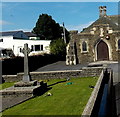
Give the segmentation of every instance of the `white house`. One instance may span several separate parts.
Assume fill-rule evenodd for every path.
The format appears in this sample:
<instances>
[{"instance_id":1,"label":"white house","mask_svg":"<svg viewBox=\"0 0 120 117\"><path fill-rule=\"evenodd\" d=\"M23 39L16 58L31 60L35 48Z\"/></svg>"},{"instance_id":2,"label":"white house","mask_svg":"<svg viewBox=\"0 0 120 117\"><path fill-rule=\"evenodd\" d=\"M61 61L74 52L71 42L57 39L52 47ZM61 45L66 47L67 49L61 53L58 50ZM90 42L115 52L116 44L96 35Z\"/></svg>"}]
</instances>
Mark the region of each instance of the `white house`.
<instances>
[{"instance_id":1,"label":"white house","mask_svg":"<svg viewBox=\"0 0 120 117\"><path fill-rule=\"evenodd\" d=\"M0 32L0 46L1 50L3 50L1 54L3 56L9 55L7 54L8 50L11 51L9 50L13 51L14 55L17 56L23 56L23 53L21 51L23 48L25 43L27 43L29 47L31 50L31 51L30 55L34 55L44 53L48 53L48 54L50 53L50 49L49 47L51 40L36 40L40 38L35 37L35 34L33 39L31 36L30 38L30 35L29 36L25 33L22 31L11 31L9 32ZM32 36L33 34L34 33L31 33ZM30 34L30 32L28 33Z\"/></svg>"},{"instance_id":2,"label":"white house","mask_svg":"<svg viewBox=\"0 0 120 117\"><path fill-rule=\"evenodd\" d=\"M40 40L40 37L39 37L35 34L31 32L24 32L28 37L30 40Z\"/></svg>"}]
</instances>

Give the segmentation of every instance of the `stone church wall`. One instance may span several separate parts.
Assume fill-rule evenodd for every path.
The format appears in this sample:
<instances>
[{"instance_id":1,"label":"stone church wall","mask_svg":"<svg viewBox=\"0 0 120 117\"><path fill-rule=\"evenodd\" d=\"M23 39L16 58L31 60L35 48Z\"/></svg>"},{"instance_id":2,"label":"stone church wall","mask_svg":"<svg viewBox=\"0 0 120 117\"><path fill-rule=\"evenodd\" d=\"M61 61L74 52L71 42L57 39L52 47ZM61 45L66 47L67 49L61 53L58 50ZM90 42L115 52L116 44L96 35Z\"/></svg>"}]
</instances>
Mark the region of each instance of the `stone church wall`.
<instances>
[{"instance_id":1,"label":"stone church wall","mask_svg":"<svg viewBox=\"0 0 120 117\"><path fill-rule=\"evenodd\" d=\"M120 39L119 34L115 33L109 34L109 37L111 38L107 39L106 38L107 33L106 35L105 33L105 36L101 38L99 35L88 34L84 34L79 33L72 35L72 42L74 41L76 44L76 59L78 64L81 63L88 63L92 62L97 61L97 51L96 46L99 41L102 40L107 44L109 53L109 60L114 61L116 61L120 59L119 57L118 59L118 51L117 49L118 39ZM87 49L88 51L86 52L82 52L82 43L84 40L87 44ZM99 34L99 33L100 32L96 33Z\"/></svg>"}]
</instances>

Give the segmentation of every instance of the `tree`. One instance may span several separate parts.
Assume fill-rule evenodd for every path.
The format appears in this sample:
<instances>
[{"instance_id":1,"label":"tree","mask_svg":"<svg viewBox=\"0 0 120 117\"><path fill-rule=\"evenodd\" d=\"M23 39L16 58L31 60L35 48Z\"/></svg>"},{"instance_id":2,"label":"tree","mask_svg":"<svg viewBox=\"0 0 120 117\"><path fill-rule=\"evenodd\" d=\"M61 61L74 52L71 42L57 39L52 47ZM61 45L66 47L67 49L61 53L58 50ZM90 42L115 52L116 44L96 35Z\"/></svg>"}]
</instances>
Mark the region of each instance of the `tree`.
<instances>
[{"instance_id":1,"label":"tree","mask_svg":"<svg viewBox=\"0 0 120 117\"><path fill-rule=\"evenodd\" d=\"M41 37L45 37L46 40L55 40L61 38L62 38L63 31L63 27L61 27L58 23L54 22L56 21L51 18L53 17L46 14L41 14L43 15L40 15L37 22L36 21L36 26L34 27L32 32L36 34ZM65 28L66 36L66 40L68 44L69 41L69 33Z\"/></svg>"},{"instance_id":2,"label":"tree","mask_svg":"<svg viewBox=\"0 0 120 117\"><path fill-rule=\"evenodd\" d=\"M65 44L63 39L59 38L59 39L51 41L50 46L50 50L51 54L58 55L59 56L63 56L63 58L66 54L66 44Z\"/></svg>"},{"instance_id":3,"label":"tree","mask_svg":"<svg viewBox=\"0 0 120 117\"><path fill-rule=\"evenodd\" d=\"M64 42L63 37L62 39L63 35L63 27L61 26L52 19L52 17L46 14L41 14L43 15L40 15L37 22L36 21L36 26L34 27L32 32L43 37L45 37L46 40L52 40L50 46L51 55L52 54L57 55L65 57L66 53L66 44ZM66 42L68 43L70 38L69 37L69 32L65 29Z\"/></svg>"},{"instance_id":4,"label":"tree","mask_svg":"<svg viewBox=\"0 0 120 117\"><path fill-rule=\"evenodd\" d=\"M40 14L38 21L36 22L36 26L34 27L32 32L38 35L39 36L40 35L45 36L45 39L48 40L54 40L62 37L62 31L60 25L53 20L52 17L46 14L42 14L41 16Z\"/></svg>"}]
</instances>

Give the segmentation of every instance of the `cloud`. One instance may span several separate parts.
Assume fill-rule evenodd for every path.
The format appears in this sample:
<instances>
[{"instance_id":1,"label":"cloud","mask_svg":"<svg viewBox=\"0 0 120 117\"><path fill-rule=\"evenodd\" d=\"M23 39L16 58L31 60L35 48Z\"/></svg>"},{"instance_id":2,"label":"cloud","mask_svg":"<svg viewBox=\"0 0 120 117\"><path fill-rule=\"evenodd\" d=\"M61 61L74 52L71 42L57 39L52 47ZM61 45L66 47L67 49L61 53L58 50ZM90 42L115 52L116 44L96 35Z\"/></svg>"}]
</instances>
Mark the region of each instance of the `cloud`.
<instances>
[{"instance_id":1,"label":"cloud","mask_svg":"<svg viewBox=\"0 0 120 117\"><path fill-rule=\"evenodd\" d=\"M91 25L94 21L91 21L85 24L73 25L66 25L66 27L69 31L72 30L78 30L80 32L84 29L82 28L86 28Z\"/></svg>"},{"instance_id":2,"label":"cloud","mask_svg":"<svg viewBox=\"0 0 120 117\"><path fill-rule=\"evenodd\" d=\"M12 23L2 20L0 20L0 25L11 25Z\"/></svg>"}]
</instances>

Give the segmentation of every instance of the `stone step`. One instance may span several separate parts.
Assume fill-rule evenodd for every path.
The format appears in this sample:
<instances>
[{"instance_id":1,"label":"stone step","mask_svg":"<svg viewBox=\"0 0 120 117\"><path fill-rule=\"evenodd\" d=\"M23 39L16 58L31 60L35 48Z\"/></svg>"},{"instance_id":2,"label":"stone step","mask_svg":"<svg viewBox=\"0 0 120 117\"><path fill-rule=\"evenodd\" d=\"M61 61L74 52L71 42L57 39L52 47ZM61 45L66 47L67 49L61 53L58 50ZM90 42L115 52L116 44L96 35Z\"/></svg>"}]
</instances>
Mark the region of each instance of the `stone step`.
<instances>
[{"instance_id":1,"label":"stone step","mask_svg":"<svg viewBox=\"0 0 120 117\"><path fill-rule=\"evenodd\" d=\"M5 90L0 90L0 96L3 95L1 96L5 96L10 95L8 96L12 95L16 95L27 94L25 95L29 94L33 95L35 91L39 89L41 86L40 85L38 86L24 87L15 87L13 86L9 88L3 89Z\"/></svg>"},{"instance_id":2,"label":"stone step","mask_svg":"<svg viewBox=\"0 0 120 117\"><path fill-rule=\"evenodd\" d=\"M14 84L14 87L27 87L36 86L37 84L37 80L33 80L35 81L25 82L21 81Z\"/></svg>"},{"instance_id":3,"label":"stone step","mask_svg":"<svg viewBox=\"0 0 120 117\"><path fill-rule=\"evenodd\" d=\"M42 82L40 82L39 85L33 86L32 86L24 87L26 86L22 87L18 87L18 84L17 87L13 86L2 90L0 90L0 105L1 103L0 108L0 112L5 111L3 110L7 110L6 109L21 103L25 101L34 97L34 96L43 94L47 89L47 84Z\"/></svg>"}]
</instances>

